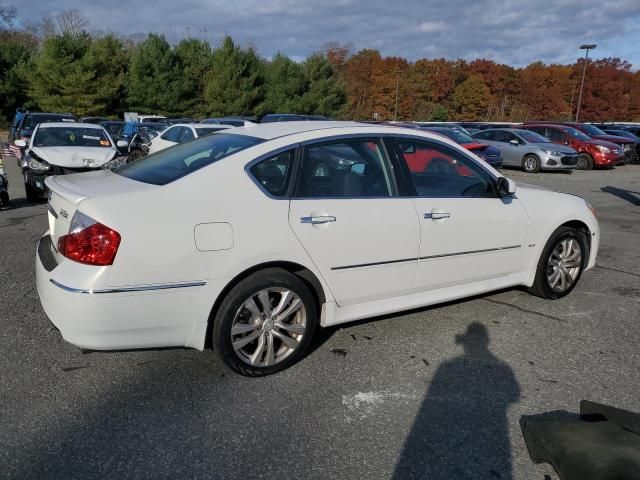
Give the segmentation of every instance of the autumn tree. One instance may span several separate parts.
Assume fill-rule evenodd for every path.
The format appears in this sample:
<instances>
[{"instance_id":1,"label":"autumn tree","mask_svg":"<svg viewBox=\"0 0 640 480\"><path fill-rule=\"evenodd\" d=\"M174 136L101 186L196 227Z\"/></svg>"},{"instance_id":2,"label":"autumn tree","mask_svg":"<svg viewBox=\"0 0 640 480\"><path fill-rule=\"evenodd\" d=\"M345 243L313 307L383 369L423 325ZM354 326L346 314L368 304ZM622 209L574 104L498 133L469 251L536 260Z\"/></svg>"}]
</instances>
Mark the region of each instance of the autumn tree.
<instances>
[{"instance_id":1,"label":"autumn tree","mask_svg":"<svg viewBox=\"0 0 640 480\"><path fill-rule=\"evenodd\" d=\"M476 75L470 75L467 79L457 86L452 96L453 116L455 120L466 120L473 121L482 120L484 115L486 115L488 105L491 100L489 89L480 76Z\"/></svg>"}]
</instances>

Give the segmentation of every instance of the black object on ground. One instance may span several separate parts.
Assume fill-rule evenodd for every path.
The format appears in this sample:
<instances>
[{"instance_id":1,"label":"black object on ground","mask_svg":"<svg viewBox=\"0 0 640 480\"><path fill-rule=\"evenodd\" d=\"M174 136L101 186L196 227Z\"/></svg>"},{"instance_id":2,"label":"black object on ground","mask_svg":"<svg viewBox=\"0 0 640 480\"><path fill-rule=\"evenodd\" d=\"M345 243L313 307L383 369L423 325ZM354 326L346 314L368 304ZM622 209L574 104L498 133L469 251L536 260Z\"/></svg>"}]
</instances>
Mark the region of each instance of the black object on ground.
<instances>
[{"instance_id":1,"label":"black object on ground","mask_svg":"<svg viewBox=\"0 0 640 480\"><path fill-rule=\"evenodd\" d=\"M640 414L588 401L580 401L580 415L559 411L530 416L523 416L520 421L525 441L532 460L537 463L550 463L562 480L640 480Z\"/></svg>"}]
</instances>

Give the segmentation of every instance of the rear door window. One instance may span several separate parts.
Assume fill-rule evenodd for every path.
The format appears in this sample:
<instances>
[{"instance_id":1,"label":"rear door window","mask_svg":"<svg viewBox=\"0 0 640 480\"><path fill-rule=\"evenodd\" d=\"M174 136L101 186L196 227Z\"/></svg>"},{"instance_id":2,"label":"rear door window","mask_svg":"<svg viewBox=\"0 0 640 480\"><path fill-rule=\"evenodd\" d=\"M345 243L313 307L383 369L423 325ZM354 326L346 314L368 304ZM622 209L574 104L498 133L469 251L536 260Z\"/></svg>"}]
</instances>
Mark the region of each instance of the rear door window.
<instances>
[{"instance_id":1,"label":"rear door window","mask_svg":"<svg viewBox=\"0 0 640 480\"><path fill-rule=\"evenodd\" d=\"M376 139L355 139L351 140L342 140L310 145L305 148L302 162L299 174L295 196L299 198L337 198L388 197L393 195L395 187L391 176L390 167L380 140Z\"/></svg>"}]
</instances>

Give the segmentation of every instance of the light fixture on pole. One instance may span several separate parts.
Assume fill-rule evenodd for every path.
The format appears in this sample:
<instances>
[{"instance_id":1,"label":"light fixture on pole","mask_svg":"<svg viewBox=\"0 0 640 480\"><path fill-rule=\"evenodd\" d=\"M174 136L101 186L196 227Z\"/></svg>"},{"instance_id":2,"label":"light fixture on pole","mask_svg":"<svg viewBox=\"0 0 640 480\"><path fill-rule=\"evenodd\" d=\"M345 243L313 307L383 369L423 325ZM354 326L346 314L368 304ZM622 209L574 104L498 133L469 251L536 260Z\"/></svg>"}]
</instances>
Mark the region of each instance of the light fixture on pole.
<instances>
[{"instance_id":1,"label":"light fixture on pole","mask_svg":"<svg viewBox=\"0 0 640 480\"><path fill-rule=\"evenodd\" d=\"M586 44L579 47L581 49L586 50L585 58L585 62L583 66L581 85L580 87L576 113L575 118L575 122L579 122L579 116L581 105L582 96L585 76L587 63L588 63L588 56L589 50L594 49L598 46L595 44Z\"/></svg>"}]
</instances>

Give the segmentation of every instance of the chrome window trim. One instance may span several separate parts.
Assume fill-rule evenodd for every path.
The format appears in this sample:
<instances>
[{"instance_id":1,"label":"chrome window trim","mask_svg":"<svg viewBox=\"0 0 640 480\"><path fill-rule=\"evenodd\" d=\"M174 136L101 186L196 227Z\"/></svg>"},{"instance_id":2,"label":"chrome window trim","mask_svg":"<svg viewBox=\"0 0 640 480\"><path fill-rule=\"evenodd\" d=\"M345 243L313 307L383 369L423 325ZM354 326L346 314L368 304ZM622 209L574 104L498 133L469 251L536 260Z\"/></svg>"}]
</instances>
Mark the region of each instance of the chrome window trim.
<instances>
[{"instance_id":1,"label":"chrome window trim","mask_svg":"<svg viewBox=\"0 0 640 480\"><path fill-rule=\"evenodd\" d=\"M204 286L207 283L203 281L195 282L188 282L176 284L164 284L130 287L124 287L108 289L101 289L97 290L89 289L82 289L70 287L59 282L53 279L48 280L54 285L63 290L71 293L90 294L98 294L121 293L137 292L161 290Z\"/></svg>"}]
</instances>

